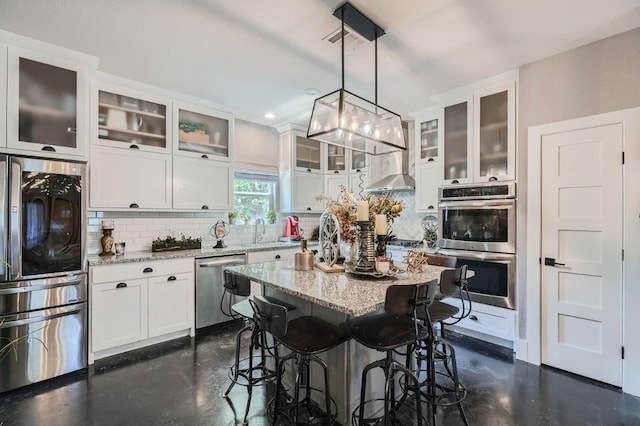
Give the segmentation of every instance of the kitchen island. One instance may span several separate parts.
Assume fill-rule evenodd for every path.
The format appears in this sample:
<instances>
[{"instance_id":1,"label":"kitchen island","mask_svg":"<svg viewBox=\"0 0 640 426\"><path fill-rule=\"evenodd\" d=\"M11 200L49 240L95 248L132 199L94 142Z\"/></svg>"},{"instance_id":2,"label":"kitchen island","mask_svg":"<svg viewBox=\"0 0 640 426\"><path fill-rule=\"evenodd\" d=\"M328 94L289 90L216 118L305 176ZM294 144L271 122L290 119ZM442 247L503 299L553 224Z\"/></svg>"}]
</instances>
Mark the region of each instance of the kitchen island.
<instances>
[{"instance_id":1,"label":"kitchen island","mask_svg":"<svg viewBox=\"0 0 640 426\"><path fill-rule=\"evenodd\" d=\"M290 316L310 315L319 317L334 324L338 324L351 317L355 317L378 311L383 310L386 291L389 286L395 284L417 284L439 279L441 273L445 268L425 264L421 273L401 273L394 277L376 278L345 273L326 273L316 269L311 271L295 271L293 261L277 261L230 267L229 270L262 284L264 294L276 297L297 307ZM384 357L383 353L368 349L351 340L346 343L320 356L329 366L331 394L337 404L338 414L337 420L344 424L351 424L351 413L359 404L361 378L364 367L371 362ZM383 393L382 375L374 376L374 380L369 381L368 394L375 398L382 397ZM312 386L323 388L320 372L312 370ZM287 375L284 381L293 383L292 375Z\"/></svg>"}]
</instances>

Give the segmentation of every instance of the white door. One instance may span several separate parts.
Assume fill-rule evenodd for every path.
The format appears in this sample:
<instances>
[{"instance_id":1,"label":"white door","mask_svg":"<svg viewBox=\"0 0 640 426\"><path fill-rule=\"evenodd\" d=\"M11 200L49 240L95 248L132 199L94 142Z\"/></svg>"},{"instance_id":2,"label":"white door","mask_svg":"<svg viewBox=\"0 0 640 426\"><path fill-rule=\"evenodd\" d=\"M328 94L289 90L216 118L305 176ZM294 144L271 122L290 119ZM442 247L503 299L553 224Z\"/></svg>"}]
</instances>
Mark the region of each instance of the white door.
<instances>
[{"instance_id":1,"label":"white door","mask_svg":"<svg viewBox=\"0 0 640 426\"><path fill-rule=\"evenodd\" d=\"M622 124L582 129L542 136L542 144L542 293L542 363L618 386L622 385L622 281L623 213Z\"/></svg>"}]
</instances>

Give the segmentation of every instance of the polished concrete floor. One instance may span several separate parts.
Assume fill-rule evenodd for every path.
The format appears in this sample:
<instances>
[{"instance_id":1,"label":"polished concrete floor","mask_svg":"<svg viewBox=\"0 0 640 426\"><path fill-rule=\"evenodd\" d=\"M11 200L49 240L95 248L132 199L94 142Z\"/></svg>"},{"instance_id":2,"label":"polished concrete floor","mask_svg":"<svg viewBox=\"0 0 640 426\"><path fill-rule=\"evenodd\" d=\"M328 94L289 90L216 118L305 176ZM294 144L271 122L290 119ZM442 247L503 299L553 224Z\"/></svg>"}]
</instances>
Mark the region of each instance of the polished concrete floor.
<instances>
[{"instance_id":1,"label":"polished concrete floor","mask_svg":"<svg viewBox=\"0 0 640 426\"><path fill-rule=\"evenodd\" d=\"M247 391L237 385L230 394L237 410L237 415L221 395L228 385L227 370L233 359L235 338L239 325L234 324L201 334L194 339L184 338L99 361L90 369L0 395L0 426L19 425L239 425ZM457 349L460 375L469 393L464 405L470 424L477 425L640 425L640 399L622 393L618 389L549 368L535 366L515 360L512 353L502 348L462 336L449 334ZM249 425L266 425L266 402L271 391L262 386L254 397L249 418ZM438 424L451 425L462 424L456 408L438 411Z\"/></svg>"}]
</instances>

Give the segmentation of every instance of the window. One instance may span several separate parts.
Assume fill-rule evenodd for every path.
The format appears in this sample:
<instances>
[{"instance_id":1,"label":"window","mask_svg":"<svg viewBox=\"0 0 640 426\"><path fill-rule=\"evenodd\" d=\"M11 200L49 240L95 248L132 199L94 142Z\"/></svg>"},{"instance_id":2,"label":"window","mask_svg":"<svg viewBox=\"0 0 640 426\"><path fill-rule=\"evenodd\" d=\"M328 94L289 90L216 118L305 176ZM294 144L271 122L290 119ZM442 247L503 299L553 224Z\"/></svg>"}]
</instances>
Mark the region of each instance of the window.
<instances>
[{"instance_id":1,"label":"window","mask_svg":"<svg viewBox=\"0 0 640 426\"><path fill-rule=\"evenodd\" d=\"M236 173L234 180L234 208L237 212L240 218L246 218L252 222L257 218L266 218L266 213L270 210L276 210L276 187L278 180L277 176L245 173Z\"/></svg>"}]
</instances>

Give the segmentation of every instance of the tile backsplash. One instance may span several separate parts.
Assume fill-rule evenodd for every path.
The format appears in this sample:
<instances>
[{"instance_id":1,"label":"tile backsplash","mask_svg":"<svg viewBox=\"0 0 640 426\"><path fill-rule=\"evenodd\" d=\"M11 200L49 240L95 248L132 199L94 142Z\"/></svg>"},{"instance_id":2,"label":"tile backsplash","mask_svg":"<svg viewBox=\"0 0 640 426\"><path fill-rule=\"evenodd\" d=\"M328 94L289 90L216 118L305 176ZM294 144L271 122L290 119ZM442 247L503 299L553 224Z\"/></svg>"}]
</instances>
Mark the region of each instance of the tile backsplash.
<instances>
[{"instance_id":1,"label":"tile backsplash","mask_svg":"<svg viewBox=\"0 0 640 426\"><path fill-rule=\"evenodd\" d=\"M115 242L126 242L126 251L144 251L151 250L151 242L158 237L163 238L170 234L179 239L183 233L186 237L202 238L203 247L215 245L216 239L210 235L210 228L220 219L226 219L226 214L222 212L110 212L92 211L88 213L87 237L89 254L98 254L101 250L100 240L102 236L101 221L105 219L113 220ZM403 212L393 225L393 232L398 238L411 239L422 239L421 223L424 213L415 213L415 196L413 192L395 192L392 196L402 202L405 207ZM226 245L245 244L254 241L254 224L246 225L230 225L230 233L225 239ZM279 214L275 225L266 224L262 241L276 241L284 229L286 215ZM302 213L298 215L300 226L306 237L311 237L314 227L319 225L319 214Z\"/></svg>"}]
</instances>

